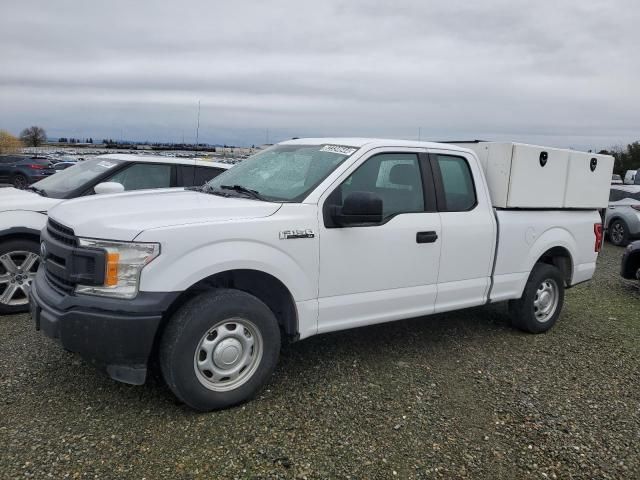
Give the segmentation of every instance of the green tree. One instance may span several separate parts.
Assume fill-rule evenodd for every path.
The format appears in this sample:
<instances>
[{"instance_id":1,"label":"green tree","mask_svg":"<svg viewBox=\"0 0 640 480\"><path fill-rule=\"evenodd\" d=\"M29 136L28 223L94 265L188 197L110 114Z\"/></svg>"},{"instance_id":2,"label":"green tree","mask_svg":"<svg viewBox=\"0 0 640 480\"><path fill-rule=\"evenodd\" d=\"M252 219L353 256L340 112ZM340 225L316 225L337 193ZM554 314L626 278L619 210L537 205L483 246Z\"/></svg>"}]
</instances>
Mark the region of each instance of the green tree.
<instances>
[{"instance_id":1,"label":"green tree","mask_svg":"<svg viewBox=\"0 0 640 480\"><path fill-rule=\"evenodd\" d=\"M601 151L613 156L615 160L614 165L614 173L622 175L623 177L627 170L637 170L640 166L640 142L637 141L627 145L625 149L621 146L610 147L609 151Z\"/></svg>"},{"instance_id":2,"label":"green tree","mask_svg":"<svg viewBox=\"0 0 640 480\"><path fill-rule=\"evenodd\" d=\"M25 128L20 134L20 140L27 146L37 147L45 143L47 138L45 130L41 127L37 126L31 126L33 127Z\"/></svg>"}]
</instances>

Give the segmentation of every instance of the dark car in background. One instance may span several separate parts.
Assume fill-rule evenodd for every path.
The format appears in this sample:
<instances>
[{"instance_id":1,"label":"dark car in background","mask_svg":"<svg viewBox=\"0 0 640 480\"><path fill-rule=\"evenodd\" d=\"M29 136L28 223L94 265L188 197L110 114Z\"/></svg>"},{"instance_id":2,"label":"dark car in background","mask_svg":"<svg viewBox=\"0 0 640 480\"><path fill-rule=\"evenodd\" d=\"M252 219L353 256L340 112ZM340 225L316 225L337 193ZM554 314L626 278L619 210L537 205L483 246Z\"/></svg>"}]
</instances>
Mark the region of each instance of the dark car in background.
<instances>
[{"instance_id":1,"label":"dark car in background","mask_svg":"<svg viewBox=\"0 0 640 480\"><path fill-rule=\"evenodd\" d=\"M640 241L636 241L628 245L623 255L621 263L621 276L626 279L633 279L640 280Z\"/></svg>"},{"instance_id":2,"label":"dark car in background","mask_svg":"<svg viewBox=\"0 0 640 480\"><path fill-rule=\"evenodd\" d=\"M31 184L41 180L57 172L52 166L51 161L47 159L34 157L33 158L17 156L5 156L0 159L0 183L7 183L11 184L16 188L22 189Z\"/></svg>"}]
</instances>

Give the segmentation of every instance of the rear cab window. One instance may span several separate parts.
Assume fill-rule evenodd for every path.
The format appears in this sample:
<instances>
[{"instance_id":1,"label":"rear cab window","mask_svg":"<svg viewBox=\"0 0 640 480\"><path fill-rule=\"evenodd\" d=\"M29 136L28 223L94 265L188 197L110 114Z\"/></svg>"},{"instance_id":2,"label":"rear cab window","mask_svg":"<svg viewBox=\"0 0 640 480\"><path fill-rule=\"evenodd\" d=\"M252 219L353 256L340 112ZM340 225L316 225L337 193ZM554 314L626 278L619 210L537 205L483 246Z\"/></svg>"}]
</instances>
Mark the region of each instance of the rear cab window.
<instances>
[{"instance_id":1,"label":"rear cab window","mask_svg":"<svg viewBox=\"0 0 640 480\"><path fill-rule=\"evenodd\" d=\"M432 164L436 178L437 192L438 210L442 212L460 212L472 210L477 204L477 200L473 176L467 160L461 156L442 154L431 154Z\"/></svg>"}]
</instances>

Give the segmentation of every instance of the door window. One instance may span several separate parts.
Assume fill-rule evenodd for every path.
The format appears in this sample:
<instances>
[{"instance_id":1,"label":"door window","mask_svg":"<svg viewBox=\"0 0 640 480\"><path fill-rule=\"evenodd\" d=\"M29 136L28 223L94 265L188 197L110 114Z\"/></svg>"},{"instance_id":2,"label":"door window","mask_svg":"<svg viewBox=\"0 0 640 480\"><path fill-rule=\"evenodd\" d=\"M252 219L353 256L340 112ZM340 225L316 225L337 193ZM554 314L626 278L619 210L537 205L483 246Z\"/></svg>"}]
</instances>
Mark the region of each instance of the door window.
<instances>
[{"instance_id":1,"label":"door window","mask_svg":"<svg viewBox=\"0 0 640 480\"><path fill-rule=\"evenodd\" d=\"M328 201L335 205L342 205L342 200L352 192L368 192L376 194L383 200L383 219L387 219L398 214L424 211L424 195L418 155L411 153L387 153L375 155L367 160L333 193Z\"/></svg>"},{"instance_id":2,"label":"door window","mask_svg":"<svg viewBox=\"0 0 640 480\"><path fill-rule=\"evenodd\" d=\"M136 163L113 175L108 181L120 183L124 186L125 191L144 189L167 188L171 186L171 175L172 165L166 164Z\"/></svg>"},{"instance_id":3,"label":"door window","mask_svg":"<svg viewBox=\"0 0 640 480\"><path fill-rule=\"evenodd\" d=\"M439 205L439 210L452 212L457 211L467 211L472 209L476 204L476 198L472 175L467 161L462 157L446 155L436 155L442 181L444 201L445 205Z\"/></svg>"},{"instance_id":4,"label":"door window","mask_svg":"<svg viewBox=\"0 0 640 480\"><path fill-rule=\"evenodd\" d=\"M197 167L185 165L178 166L181 174L178 178L178 186L202 186L209 181L225 171L225 169L214 167L197 166Z\"/></svg>"}]
</instances>

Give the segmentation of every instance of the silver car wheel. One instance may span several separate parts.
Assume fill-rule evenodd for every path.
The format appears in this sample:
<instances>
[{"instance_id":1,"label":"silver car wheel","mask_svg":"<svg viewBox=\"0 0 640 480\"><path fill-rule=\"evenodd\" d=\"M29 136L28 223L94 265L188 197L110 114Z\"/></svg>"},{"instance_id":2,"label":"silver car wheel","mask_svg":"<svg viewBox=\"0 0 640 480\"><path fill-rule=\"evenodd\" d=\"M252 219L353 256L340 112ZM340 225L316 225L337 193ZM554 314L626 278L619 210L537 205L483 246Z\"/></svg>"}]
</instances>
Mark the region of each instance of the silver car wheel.
<instances>
[{"instance_id":1,"label":"silver car wheel","mask_svg":"<svg viewBox=\"0 0 640 480\"><path fill-rule=\"evenodd\" d=\"M555 280L549 278L544 280L537 289L533 304L534 308L534 313L537 320L542 323L546 322L553 317L557 308L559 300L559 288Z\"/></svg>"},{"instance_id":2,"label":"silver car wheel","mask_svg":"<svg viewBox=\"0 0 640 480\"><path fill-rule=\"evenodd\" d=\"M619 222L614 222L612 226L611 225L611 230L610 235L613 243L618 244L622 243L625 233L623 224Z\"/></svg>"},{"instance_id":3,"label":"silver car wheel","mask_svg":"<svg viewBox=\"0 0 640 480\"><path fill-rule=\"evenodd\" d=\"M259 330L253 322L242 318L230 318L218 323L205 333L198 344L194 356L194 369L197 377L201 384L208 389L221 392L229 391L238 388L249 380L260 364L263 353L263 341Z\"/></svg>"},{"instance_id":4,"label":"silver car wheel","mask_svg":"<svg viewBox=\"0 0 640 480\"><path fill-rule=\"evenodd\" d=\"M0 304L8 306L20 306L28 304L29 300L30 285L36 273L39 262L39 256L33 252L25 251L13 251L0 255Z\"/></svg>"}]
</instances>

